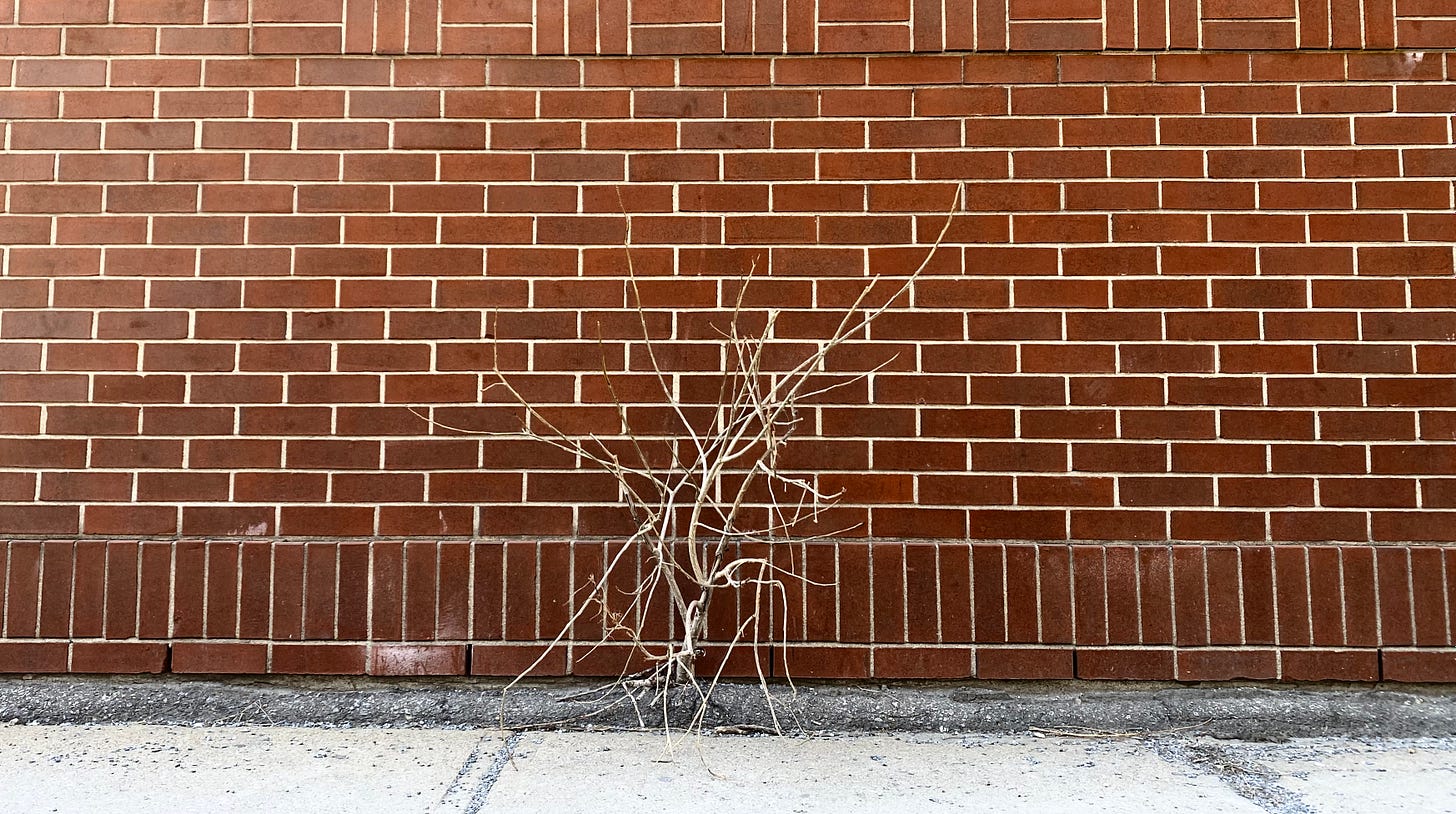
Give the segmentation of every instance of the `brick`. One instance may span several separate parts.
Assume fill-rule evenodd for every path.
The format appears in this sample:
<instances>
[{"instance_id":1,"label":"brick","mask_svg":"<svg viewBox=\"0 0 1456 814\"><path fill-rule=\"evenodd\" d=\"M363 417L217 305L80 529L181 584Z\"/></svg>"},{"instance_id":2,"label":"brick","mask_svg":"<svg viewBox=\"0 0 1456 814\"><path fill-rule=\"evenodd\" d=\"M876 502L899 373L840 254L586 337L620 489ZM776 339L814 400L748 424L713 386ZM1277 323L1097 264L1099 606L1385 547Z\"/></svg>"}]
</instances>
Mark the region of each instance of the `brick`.
<instances>
[{"instance_id":1,"label":"brick","mask_svg":"<svg viewBox=\"0 0 1456 814\"><path fill-rule=\"evenodd\" d=\"M175 673L194 674L266 674L268 665L268 645L257 643L178 642L172 645L171 651L170 671Z\"/></svg>"},{"instance_id":2,"label":"brick","mask_svg":"<svg viewBox=\"0 0 1456 814\"><path fill-rule=\"evenodd\" d=\"M166 638L171 630L170 607L174 549L170 543L142 542L140 554L140 568L138 580L138 637L145 639Z\"/></svg>"},{"instance_id":3,"label":"brick","mask_svg":"<svg viewBox=\"0 0 1456 814\"><path fill-rule=\"evenodd\" d=\"M1380 652L1375 650L1307 650L1297 649L1284 651L1281 656L1282 664L1282 678L1291 681L1341 681L1372 682L1380 679Z\"/></svg>"},{"instance_id":4,"label":"brick","mask_svg":"<svg viewBox=\"0 0 1456 814\"><path fill-rule=\"evenodd\" d=\"M390 676L427 675L464 675L466 660L466 645L400 645L378 644L370 647L369 653L368 674Z\"/></svg>"},{"instance_id":5,"label":"brick","mask_svg":"<svg viewBox=\"0 0 1456 814\"><path fill-rule=\"evenodd\" d=\"M269 637L272 554L272 545L262 542L246 542L240 545L240 563L238 607L238 637L248 639L261 639Z\"/></svg>"},{"instance_id":6,"label":"brick","mask_svg":"<svg viewBox=\"0 0 1456 814\"><path fill-rule=\"evenodd\" d=\"M368 660L368 647L364 645L330 644L272 644L271 649L271 661L268 672L278 674L362 675L366 672Z\"/></svg>"},{"instance_id":7,"label":"brick","mask_svg":"<svg viewBox=\"0 0 1456 814\"><path fill-rule=\"evenodd\" d=\"M44 637L62 637L68 636L95 638L102 636L104 621L102 600L106 586L106 560L105 543L89 540L70 545L57 541L44 543L45 559L41 603L40 635Z\"/></svg>"},{"instance_id":8,"label":"brick","mask_svg":"<svg viewBox=\"0 0 1456 814\"><path fill-rule=\"evenodd\" d=\"M903 547L894 545L879 545L871 548L871 576L875 600L872 610L873 640L879 642L905 642L905 620L907 597L905 585L905 552Z\"/></svg>"},{"instance_id":9,"label":"brick","mask_svg":"<svg viewBox=\"0 0 1456 814\"><path fill-rule=\"evenodd\" d=\"M1399 650L1380 650L1381 679L1402 682L1450 682L1456 674L1456 651L1446 649L1423 651Z\"/></svg>"},{"instance_id":10,"label":"brick","mask_svg":"<svg viewBox=\"0 0 1456 814\"><path fill-rule=\"evenodd\" d=\"M1171 680L1175 678L1175 659L1173 650L1154 649L1078 648L1076 652L1077 677L1085 679L1126 680Z\"/></svg>"},{"instance_id":11,"label":"brick","mask_svg":"<svg viewBox=\"0 0 1456 814\"><path fill-rule=\"evenodd\" d=\"M0 673L58 673L67 671L68 655L68 645L64 642L15 642L0 642Z\"/></svg>"},{"instance_id":12,"label":"brick","mask_svg":"<svg viewBox=\"0 0 1456 814\"><path fill-rule=\"evenodd\" d=\"M1072 549L1074 612L1075 616L1074 641L1080 645L1109 643L1108 634L1106 584L1104 553L1102 547L1088 546L1077 546Z\"/></svg>"},{"instance_id":13,"label":"brick","mask_svg":"<svg viewBox=\"0 0 1456 814\"><path fill-rule=\"evenodd\" d=\"M337 631L336 623L338 598L337 590L339 546L331 543L307 543L303 545L304 565L302 635L304 639L325 640L335 638ZM327 534L310 536L336 536Z\"/></svg>"},{"instance_id":14,"label":"brick","mask_svg":"<svg viewBox=\"0 0 1456 814\"><path fill-rule=\"evenodd\" d=\"M470 654L471 675L483 676L514 677L522 675L546 677L567 675L566 647L562 646L546 648L536 645L502 644L473 644Z\"/></svg>"},{"instance_id":15,"label":"brick","mask_svg":"<svg viewBox=\"0 0 1456 814\"><path fill-rule=\"evenodd\" d=\"M779 650L780 660L775 665L775 674L800 679L832 676L839 678L869 678L871 673L870 664L871 652L869 648L859 647L830 647L791 645Z\"/></svg>"},{"instance_id":16,"label":"brick","mask_svg":"<svg viewBox=\"0 0 1456 814\"><path fill-rule=\"evenodd\" d=\"M55 540L42 543L41 558L39 626L35 634L43 638L63 637L69 634L73 614L72 603L72 581L74 553L73 545L64 541ZM85 614L96 617L93 635L98 635L100 631L99 614ZM90 588L100 587L102 581L94 579ZM82 627L89 628L94 626L83 622Z\"/></svg>"},{"instance_id":17,"label":"brick","mask_svg":"<svg viewBox=\"0 0 1456 814\"><path fill-rule=\"evenodd\" d=\"M104 621L104 633L107 638L131 638L138 633L137 622L140 548L136 542L113 541L104 544L106 563L106 579Z\"/></svg>"},{"instance_id":18,"label":"brick","mask_svg":"<svg viewBox=\"0 0 1456 814\"><path fill-rule=\"evenodd\" d=\"M971 648L951 648L879 647L874 650L874 676L878 678L897 679L913 679L934 678L950 680L970 678L973 673L973 657Z\"/></svg>"},{"instance_id":19,"label":"brick","mask_svg":"<svg viewBox=\"0 0 1456 814\"><path fill-rule=\"evenodd\" d=\"M1409 550L1383 548L1375 550L1380 644L1387 646L1415 645L1415 627L1413 611L1412 569Z\"/></svg>"},{"instance_id":20,"label":"brick","mask_svg":"<svg viewBox=\"0 0 1456 814\"><path fill-rule=\"evenodd\" d=\"M977 647L976 652L976 678L986 680L1043 680L1066 679L1074 677L1074 651L1070 648L1017 648Z\"/></svg>"},{"instance_id":21,"label":"brick","mask_svg":"<svg viewBox=\"0 0 1456 814\"><path fill-rule=\"evenodd\" d=\"M166 644L151 642L76 642L71 644L70 673L103 673L108 674L161 673L170 650Z\"/></svg>"}]
</instances>

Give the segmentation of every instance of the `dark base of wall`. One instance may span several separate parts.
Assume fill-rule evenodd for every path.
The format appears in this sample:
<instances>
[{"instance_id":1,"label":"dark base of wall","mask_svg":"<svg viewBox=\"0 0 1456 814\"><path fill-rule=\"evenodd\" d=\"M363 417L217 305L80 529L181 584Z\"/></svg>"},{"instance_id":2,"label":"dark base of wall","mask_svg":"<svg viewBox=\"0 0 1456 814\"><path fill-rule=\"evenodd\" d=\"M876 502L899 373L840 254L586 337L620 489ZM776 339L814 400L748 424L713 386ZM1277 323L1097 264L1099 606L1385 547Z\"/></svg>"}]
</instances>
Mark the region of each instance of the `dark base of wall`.
<instances>
[{"instance_id":1,"label":"dark base of wall","mask_svg":"<svg viewBox=\"0 0 1456 814\"><path fill-rule=\"evenodd\" d=\"M776 679L1003 680L1048 680L1071 679L1205 682L1237 680L1456 683L1456 648L1233 648L945 646L787 646L761 647L765 676ZM525 673L546 649L546 644L388 644L361 642L306 644L255 642L26 641L0 640L0 673L275 675L462 676L512 677ZM625 651L607 654L587 643L562 646L529 674L538 677L601 677L618 675L627 658ZM755 676L751 653L738 656L720 674L727 679ZM584 655L573 660L571 650Z\"/></svg>"},{"instance_id":2,"label":"dark base of wall","mask_svg":"<svg viewBox=\"0 0 1456 814\"><path fill-rule=\"evenodd\" d=\"M970 682L828 683L811 681L769 684L776 719L757 680L720 682L703 729L781 726L785 732L908 732L1024 734L1036 730L1119 732L1178 738L1203 737L1265 741L1312 737L1389 738L1451 737L1456 734L1456 694L1448 686L1250 683L1186 686L1152 682ZM505 679L229 678L53 675L0 678L0 720L39 725L140 724L183 726L296 726L422 728L658 729L664 725L661 707L620 705L609 710L590 698L572 700L592 687L590 680L523 681L504 693ZM680 724L698 710L686 694L667 711Z\"/></svg>"},{"instance_id":3,"label":"dark base of wall","mask_svg":"<svg viewBox=\"0 0 1456 814\"><path fill-rule=\"evenodd\" d=\"M708 648L703 664L726 675L835 679L1066 679L1216 681L1227 680L1456 682L1456 548L1425 546L1198 546L855 541L777 546L771 554L818 584L791 586L761 630L759 647ZM14 540L4 544L4 626L0 644L0 672L354 675L609 676L637 666L631 648L619 642L599 643L600 627L581 620L549 653L546 645L569 622L571 598L599 571L611 541ZM675 621L665 613L643 622L644 634L660 641L675 636ZM714 599L722 621L754 598L728 594Z\"/></svg>"}]
</instances>

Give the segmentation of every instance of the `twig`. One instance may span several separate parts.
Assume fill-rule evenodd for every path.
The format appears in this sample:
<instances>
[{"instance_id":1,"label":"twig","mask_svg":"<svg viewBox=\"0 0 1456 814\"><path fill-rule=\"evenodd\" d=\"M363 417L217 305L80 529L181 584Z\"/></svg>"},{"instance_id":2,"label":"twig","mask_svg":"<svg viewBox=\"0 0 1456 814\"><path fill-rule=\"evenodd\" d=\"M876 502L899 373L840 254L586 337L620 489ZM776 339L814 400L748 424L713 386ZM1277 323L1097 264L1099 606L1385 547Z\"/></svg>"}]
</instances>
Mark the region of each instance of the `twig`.
<instances>
[{"instance_id":1,"label":"twig","mask_svg":"<svg viewBox=\"0 0 1456 814\"><path fill-rule=\"evenodd\" d=\"M1159 730L1130 730L1122 731L1077 727L1051 728L1029 727L1027 731L1035 737L1043 737L1050 736L1083 739L1129 739L1157 737L1200 729L1210 723L1212 718L1199 723Z\"/></svg>"}]
</instances>

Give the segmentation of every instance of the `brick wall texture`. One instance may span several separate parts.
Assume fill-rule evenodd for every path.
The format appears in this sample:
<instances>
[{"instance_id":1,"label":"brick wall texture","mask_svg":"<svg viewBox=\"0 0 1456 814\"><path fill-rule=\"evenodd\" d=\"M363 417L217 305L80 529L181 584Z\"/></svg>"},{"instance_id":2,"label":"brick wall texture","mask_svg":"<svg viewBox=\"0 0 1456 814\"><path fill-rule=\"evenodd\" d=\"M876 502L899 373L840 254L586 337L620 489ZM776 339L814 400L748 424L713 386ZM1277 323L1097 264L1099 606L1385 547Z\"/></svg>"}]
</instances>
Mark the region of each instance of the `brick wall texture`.
<instances>
[{"instance_id":1,"label":"brick wall texture","mask_svg":"<svg viewBox=\"0 0 1456 814\"><path fill-rule=\"evenodd\" d=\"M512 674L530 664L568 620L567 606L627 527L612 481L539 443L454 430L509 430L519 414L490 384L496 366L570 433L622 436L613 387L639 433L672 434L643 340L650 337L678 393L712 399L725 353L719 334L752 267L742 319L750 325L779 308L774 354L790 365L829 332L872 275L896 283L920 264L949 213L949 234L907 296L830 359L831 376L870 375L812 405L784 466L844 495L816 528L838 538L773 548L820 584L792 587L756 650L737 650L725 669L802 676L1456 681L1456 145L1456 5L1437 0L0 0L0 672ZM595 675L619 670L630 654L581 623L538 671ZM676 623L662 613L646 620L659 638ZM637 287L626 276L628 214Z\"/></svg>"}]
</instances>

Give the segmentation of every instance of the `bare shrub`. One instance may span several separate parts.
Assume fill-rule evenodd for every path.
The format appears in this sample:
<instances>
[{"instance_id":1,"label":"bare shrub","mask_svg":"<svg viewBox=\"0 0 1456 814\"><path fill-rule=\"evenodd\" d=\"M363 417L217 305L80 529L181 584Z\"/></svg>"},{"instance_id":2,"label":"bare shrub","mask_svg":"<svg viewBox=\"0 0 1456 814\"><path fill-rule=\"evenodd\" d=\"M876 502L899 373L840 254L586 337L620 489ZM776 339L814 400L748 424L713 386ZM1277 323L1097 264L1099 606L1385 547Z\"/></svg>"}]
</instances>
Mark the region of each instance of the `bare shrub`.
<instances>
[{"instance_id":1,"label":"bare shrub","mask_svg":"<svg viewBox=\"0 0 1456 814\"><path fill-rule=\"evenodd\" d=\"M684 398L679 381L664 360L669 342L652 336L632 256L630 215L626 225L627 282L643 336L641 347L670 419L667 428L634 426L632 414L605 367L601 371L621 426L619 436L581 435L559 425L496 365L487 390L499 390L519 410L519 431L481 434L525 437L571 454L581 467L607 472L616 482L623 506L635 530L609 547L601 573L590 576L573 601L570 620L531 666L510 683L507 692L535 669L587 619L604 633L596 646L629 647L631 655L617 678L568 699L597 702L599 712L623 704L659 710L668 729L701 730L713 691L736 653L746 646L776 731L780 730L760 645L787 637L786 627L770 631L771 605L780 609L777 618L787 623L787 583L813 583L769 553L774 546L836 536L851 529L804 533L839 496L822 492L813 473L798 475L782 467L784 448L802 425L804 404L868 378L893 360L862 373L830 375L825 360L848 341L868 337L871 324L905 297L942 245L962 197L958 188L943 226L918 268L894 279L870 275L827 337L809 342L780 340L775 333L780 311L750 312L744 304L757 264L739 286L737 301L717 328L723 363L716 400ZM667 640L646 635L648 626L673 631ZM722 600L727 592L739 595L736 612ZM710 612L716 614L717 639L710 636Z\"/></svg>"}]
</instances>

